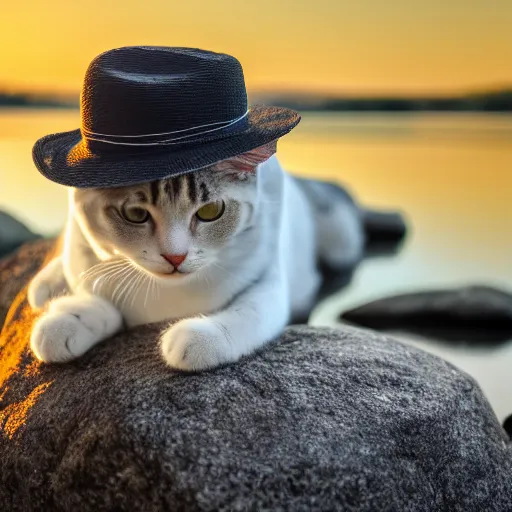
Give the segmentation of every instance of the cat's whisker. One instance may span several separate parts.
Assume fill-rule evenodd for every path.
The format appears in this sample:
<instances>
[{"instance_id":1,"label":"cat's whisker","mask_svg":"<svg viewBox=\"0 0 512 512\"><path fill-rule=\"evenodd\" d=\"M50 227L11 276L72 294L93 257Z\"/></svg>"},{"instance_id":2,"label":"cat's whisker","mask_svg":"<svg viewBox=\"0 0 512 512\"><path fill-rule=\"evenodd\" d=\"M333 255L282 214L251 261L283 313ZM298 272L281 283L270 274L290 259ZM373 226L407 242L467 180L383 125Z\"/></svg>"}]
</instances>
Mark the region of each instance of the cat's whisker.
<instances>
[{"instance_id":1,"label":"cat's whisker","mask_svg":"<svg viewBox=\"0 0 512 512\"><path fill-rule=\"evenodd\" d=\"M143 273L139 272L139 273L133 280L129 291L126 295L124 300L123 301L122 306L124 305L131 295L131 299L129 302L129 306L132 307L137 296L138 292L139 288L140 290L141 281L143 281L144 277Z\"/></svg>"},{"instance_id":2,"label":"cat's whisker","mask_svg":"<svg viewBox=\"0 0 512 512\"><path fill-rule=\"evenodd\" d=\"M112 301L115 305L118 300L122 294L124 290L125 284L136 269L132 265L131 269L126 269L126 274L121 277L118 284L115 289L112 295Z\"/></svg>"},{"instance_id":3,"label":"cat's whisker","mask_svg":"<svg viewBox=\"0 0 512 512\"><path fill-rule=\"evenodd\" d=\"M111 295L111 299L114 304L116 303L116 296L123 284L123 283L127 276L127 273L129 276L130 270L128 269L123 269L123 270L117 280L118 281Z\"/></svg>"},{"instance_id":4,"label":"cat's whisker","mask_svg":"<svg viewBox=\"0 0 512 512\"><path fill-rule=\"evenodd\" d=\"M86 270L80 273L79 275L79 279L85 279L85 278L99 270L103 270L107 264L106 262L101 262L99 263L94 265L90 267Z\"/></svg>"},{"instance_id":5,"label":"cat's whisker","mask_svg":"<svg viewBox=\"0 0 512 512\"><path fill-rule=\"evenodd\" d=\"M121 274L125 271L126 267L124 266L121 268L110 269L103 274L95 277L92 288L93 295L98 287L99 291L103 285L110 281L115 277Z\"/></svg>"},{"instance_id":6,"label":"cat's whisker","mask_svg":"<svg viewBox=\"0 0 512 512\"><path fill-rule=\"evenodd\" d=\"M122 270L128 267L125 263L124 265L121 265L113 267L111 266L106 268L100 269L85 278L87 279L95 278L96 279Z\"/></svg>"},{"instance_id":7,"label":"cat's whisker","mask_svg":"<svg viewBox=\"0 0 512 512\"><path fill-rule=\"evenodd\" d=\"M138 286L143 278L143 274L137 269L137 273L128 285L128 288L120 305L120 308L122 308L130 297L130 294L132 297L130 304L133 304L134 299L135 299Z\"/></svg>"},{"instance_id":8,"label":"cat's whisker","mask_svg":"<svg viewBox=\"0 0 512 512\"><path fill-rule=\"evenodd\" d=\"M105 270L115 268L122 266L126 266L129 262L125 260L116 260L112 261L108 260L110 261L101 262L91 267L85 271L80 274L79 279L84 280L97 273L101 273Z\"/></svg>"},{"instance_id":9,"label":"cat's whisker","mask_svg":"<svg viewBox=\"0 0 512 512\"><path fill-rule=\"evenodd\" d=\"M131 291L135 284L136 280L138 276L136 274L134 278L134 273L133 269L130 273L128 278L126 279L126 283L122 291L119 296L119 309L122 309L126 301L129 296Z\"/></svg>"},{"instance_id":10,"label":"cat's whisker","mask_svg":"<svg viewBox=\"0 0 512 512\"><path fill-rule=\"evenodd\" d=\"M97 286L103 279L111 276L112 275L124 270L126 268L126 264L122 266L108 267L109 268L100 269L96 272L91 274L84 279L80 280L81 284L92 281L93 285L92 287L94 292Z\"/></svg>"},{"instance_id":11,"label":"cat's whisker","mask_svg":"<svg viewBox=\"0 0 512 512\"><path fill-rule=\"evenodd\" d=\"M146 292L144 302L144 308L146 307L148 296L150 286L148 286L150 285L146 286Z\"/></svg>"},{"instance_id":12,"label":"cat's whisker","mask_svg":"<svg viewBox=\"0 0 512 512\"><path fill-rule=\"evenodd\" d=\"M95 264L84 271L83 270L82 275L86 274L98 268L103 268L107 266L121 264L127 263L125 259L109 259L111 260L107 260L101 261Z\"/></svg>"},{"instance_id":13,"label":"cat's whisker","mask_svg":"<svg viewBox=\"0 0 512 512\"><path fill-rule=\"evenodd\" d=\"M80 280L80 283L93 282L98 279L105 275L109 275L113 271L118 270L118 268L114 268L116 269L99 269L85 278Z\"/></svg>"},{"instance_id":14,"label":"cat's whisker","mask_svg":"<svg viewBox=\"0 0 512 512\"><path fill-rule=\"evenodd\" d=\"M134 282L132 279L134 272L132 271L129 276L125 281L124 286L122 286L121 290L118 295L117 300L117 305L118 309L122 309L128 296L129 296L130 290L132 289Z\"/></svg>"},{"instance_id":15,"label":"cat's whisker","mask_svg":"<svg viewBox=\"0 0 512 512\"><path fill-rule=\"evenodd\" d=\"M151 276L145 273L141 273L141 278L138 285L137 289L137 293L133 296L138 295L138 293L140 289L143 285L146 279ZM132 300L134 300L133 298Z\"/></svg>"},{"instance_id":16,"label":"cat's whisker","mask_svg":"<svg viewBox=\"0 0 512 512\"><path fill-rule=\"evenodd\" d=\"M149 300L151 301L153 297L152 298L153 286L153 280L152 276L148 276L147 282L148 280L147 286L149 290Z\"/></svg>"},{"instance_id":17,"label":"cat's whisker","mask_svg":"<svg viewBox=\"0 0 512 512\"><path fill-rule=\"evenodd\" d=\"M151 291L152 299L156 299L156 294L158 286L156 278L153 276L151 276Z\"/></svg>"},{"instance_id":18,"label":"cat's whisker","mask_svg":"<svg viewBox=\"0 0 512 512\"><path fill-rule=\"evenodd\" d=\"M118 300L122 302L120 302L120 307L123 305L127 297L128 295L129 297L130 292L133 287L135 280L138 271L136 267L133 267L133 269L129 274L125 280L125 284L119 296Z\"/></svg>"}]
</instances>

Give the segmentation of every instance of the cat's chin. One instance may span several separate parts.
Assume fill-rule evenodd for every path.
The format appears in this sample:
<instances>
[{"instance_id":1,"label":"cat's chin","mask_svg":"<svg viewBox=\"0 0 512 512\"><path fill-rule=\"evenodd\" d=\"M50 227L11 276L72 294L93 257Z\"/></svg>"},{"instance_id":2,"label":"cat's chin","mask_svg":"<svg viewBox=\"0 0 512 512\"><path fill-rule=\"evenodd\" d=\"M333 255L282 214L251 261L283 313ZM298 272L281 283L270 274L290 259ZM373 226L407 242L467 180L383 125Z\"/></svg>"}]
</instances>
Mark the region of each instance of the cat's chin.
<instances>
[{"instance_id":1,"label":"cat's chin","mask_svg":"<svg viewBox=\"0 0 512 512\"><path fill-rule=\"evenodd\" d=\"M140 262L134 261L135 266L143 272L152 277L158 279L162 281L172 281L185 279L195 272L187 272L181 271L176 269L167 271L159 270L152 269L142 265Z\"/></svg>"},{"instance_id":2,"label":"cat's chin","mask_svg":"<svg viewBox=\"0 0 512 512\"><path fill-rule=\"evenodd\" d=\"M171 271L173 272L157 272L151 271L150 274L154 276L163 280L176 280L185 279L191 275L191 273L189 272Z\"/></svg>"}]
</instances>

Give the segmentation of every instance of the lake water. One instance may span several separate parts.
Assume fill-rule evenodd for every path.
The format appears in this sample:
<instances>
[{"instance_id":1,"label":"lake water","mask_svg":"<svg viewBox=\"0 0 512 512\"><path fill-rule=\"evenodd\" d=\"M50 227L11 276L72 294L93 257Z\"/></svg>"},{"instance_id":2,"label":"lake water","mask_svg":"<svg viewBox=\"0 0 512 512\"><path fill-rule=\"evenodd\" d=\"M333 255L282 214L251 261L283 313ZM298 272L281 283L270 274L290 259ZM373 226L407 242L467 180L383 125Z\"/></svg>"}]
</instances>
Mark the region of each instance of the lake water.
<instances>
[{"instance_id":1,"label":"lake water","mask_svg":"<svg viewBox=\"0 0 512 512\"><path fill-rule=\"evenodd\" d=\"M398 114L386 115L364 114L306 114L297 128L280 142L278 154L285 167L300 175L340 181L348 186L363 204L372 207L400 209L407 215L410 232L402 251L395 257L369 260L360 267L350 287L324 302L314 314L313 323L332 324L342 308L396 292L473 283L485 283L512 290L512 116L461 114ZM79 111L39 110L0 110L0 208L10 211L41 233L52 234L60 230L66 216L66 195L63 189L40 176L32 164L31 149L36 138L49 133L73 129L79 126ZM492 383L485 385L487 394L511 392L509 379L512 356L511 349L502 367L507 383L494 373ZM479 363L475 360L475 368L467 370L475 374Z\"/></svg>"}]
</instances>

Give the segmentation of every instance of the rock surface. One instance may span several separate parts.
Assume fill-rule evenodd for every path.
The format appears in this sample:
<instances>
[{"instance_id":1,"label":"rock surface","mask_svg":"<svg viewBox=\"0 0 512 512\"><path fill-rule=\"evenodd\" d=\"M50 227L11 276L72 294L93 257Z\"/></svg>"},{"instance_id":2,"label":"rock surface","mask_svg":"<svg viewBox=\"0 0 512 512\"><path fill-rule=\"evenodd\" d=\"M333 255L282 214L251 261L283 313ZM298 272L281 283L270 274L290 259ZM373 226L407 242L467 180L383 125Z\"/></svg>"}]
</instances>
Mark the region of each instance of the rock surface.
<instances>
[{"instance_id":1,"label":"rock surface","mask_svg":"<svg viewBox=\"0 0 512 512\"><path fill-rule=\"evenodd\" d=\"M23 289L16 297L0 337L0 502L3 510L157 511L276 510L304 511L325 510L364 511L512 511L512 446L474 380L444 361L375 333L353 329L288 328L281 338L261 352L238 363L203 374L181 374L166 367L159 356L157 346L158 325L140 327L105 342L76 362L65 365L42 365L33 359L26 344L34 314L27 308ZM0 284L21 288L33 272L34 261L41 262L49 246L26 247L0 271ZM16 286L7 275L18 274Z\"/></svg>"}]
</instances>

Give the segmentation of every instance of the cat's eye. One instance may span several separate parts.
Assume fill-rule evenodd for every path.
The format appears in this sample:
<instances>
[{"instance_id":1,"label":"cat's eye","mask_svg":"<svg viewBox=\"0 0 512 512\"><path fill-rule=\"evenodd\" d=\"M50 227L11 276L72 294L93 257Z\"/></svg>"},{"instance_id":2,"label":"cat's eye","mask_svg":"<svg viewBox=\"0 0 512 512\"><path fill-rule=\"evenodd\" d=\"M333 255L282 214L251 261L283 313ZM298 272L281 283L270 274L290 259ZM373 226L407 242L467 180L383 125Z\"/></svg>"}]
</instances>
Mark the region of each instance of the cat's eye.
<instances>
[{"instance_id":1,"label":"cat's eye","mask_svg":"<svg viewBox=\"0 0 512 512\"><path fill-rule=\"evenodd\" d=\"M148 221L150 217L149 212L144 208L136 206L128 206L124 205L121 209L121 214L128 222L138 224L142 224Z\"/></svg>"},{"instance_id":2,"label":"cat's eye","mask_svg":"<svg viewBox=\"0 0 512 512\"><path fill-rule=\"evenodd\" d=\"M220 218L223 214L225 209L225 205L224 201L220 200L219 201L208 203L202 206L196 213L198 219L204 222L209 222L214 221Z\"/></svg>"}]
</instances>

